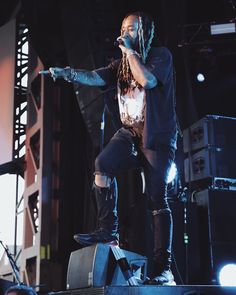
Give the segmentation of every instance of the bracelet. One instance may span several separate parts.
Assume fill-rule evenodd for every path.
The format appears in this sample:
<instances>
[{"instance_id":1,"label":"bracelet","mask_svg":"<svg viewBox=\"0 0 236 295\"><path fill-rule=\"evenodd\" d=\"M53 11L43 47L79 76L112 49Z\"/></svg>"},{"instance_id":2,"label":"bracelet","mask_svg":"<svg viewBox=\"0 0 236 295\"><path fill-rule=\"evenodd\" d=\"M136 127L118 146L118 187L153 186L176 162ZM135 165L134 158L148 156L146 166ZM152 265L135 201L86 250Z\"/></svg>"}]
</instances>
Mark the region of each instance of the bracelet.
<instances>
[{"instance_id":1,"label":"bracelet","mask_svg":"<svg viewBox=\"0 0 236 295\"><path fill-rule=\"evenodd\" d=\"M136 55L140 57L140 56L137 52L133 50L129 50L129 51L126 55L127 60L131 55Z\"/></svg>"},{"instance_id":2,"label":"bracelet","mask_svg":"<svg viewBox=\"0 0 236 295\"><path fill-rule=\"evenodd\" d=\"M65 75L64 80L66 80L68 82L73 82L74 78L76 74L75 69L68 67L67 67L63 70L65 70Z\"/></svg>"},{"instance_id":3,"label":"bracelet","mask_svg":"<svg viewBox=\"0 0 236 295\"><path fill-rule=\"evenodd\" d=\"M73 82L76 75L76 72L74 68L70 68L69 80L72 82L72 80Z\"/></svg>"}]
</instances>

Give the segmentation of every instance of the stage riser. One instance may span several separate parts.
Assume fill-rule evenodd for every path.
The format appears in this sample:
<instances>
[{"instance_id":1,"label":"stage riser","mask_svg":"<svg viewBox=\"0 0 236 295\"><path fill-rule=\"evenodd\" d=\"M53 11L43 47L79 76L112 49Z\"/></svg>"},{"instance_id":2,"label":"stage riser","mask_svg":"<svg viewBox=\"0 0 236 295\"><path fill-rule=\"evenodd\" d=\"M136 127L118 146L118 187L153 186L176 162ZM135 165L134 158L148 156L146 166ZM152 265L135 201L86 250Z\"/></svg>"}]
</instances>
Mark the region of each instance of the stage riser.
<instances>
[{"instance_id":1,"label":"stage riser","mask_svg":"<svg viewBox=\"0 0 236 295\"><path fill-rule=\"evenodd\" d=\"M52 295L96 295L154 295L211 295L236 295L236 287L231 287L209 286L146 286L132 287L116 286L112 287L112 286L101 288L85 288L62 292L58 292L50 293Z\"/></svg>"}]
</instances>

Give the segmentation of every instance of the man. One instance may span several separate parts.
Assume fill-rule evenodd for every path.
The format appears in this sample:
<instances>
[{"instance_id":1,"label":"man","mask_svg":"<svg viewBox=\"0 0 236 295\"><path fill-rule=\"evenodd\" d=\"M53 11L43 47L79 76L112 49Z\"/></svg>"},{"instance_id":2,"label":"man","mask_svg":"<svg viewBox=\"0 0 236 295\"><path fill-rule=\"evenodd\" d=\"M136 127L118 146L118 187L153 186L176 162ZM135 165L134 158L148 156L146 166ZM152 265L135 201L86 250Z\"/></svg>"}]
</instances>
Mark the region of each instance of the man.
<instances>
[{"instance_id":1,"label":"man","mask_svg":"<svg viewBox=\"0 0 236 295\"><path fill-rule=\"evenodd\" d=\"M90 245L98 242L116 244L118 243L117 193L117 189L115 177L118 172L135 167L142 167L145 175L146 189L153 217L154 239L154 257L156 269L156 276L147 284L170 285L175 284L171 270L172 216L167 200L167 176L175 155L177 135L177 127L176 123L172 57L170 51L164 47L151 47L154 34L154 23L150 16L141 12L133 12L124 18L121 28L121 35L117 40L122 53L122 58L113 62L106 67L91 71L77 70L70 68L49 68L50 73L53 79L62 78L71 82L94 86L117 85L117 100L119 105L120 117L123 126L119 129L96 159L95 164L95 178L94 182L98 212L98 227L94 232L86 234L76 234L73 238L82 245Z\"/></svg>"},{"instance_id":2,"label":"man","mask_svg":"<svg viewBox=\"0 0 236 295\"><path fill-rule=\"evenodd\" d=\"M7 289L5 293L5 295L37 295L36 291L33 288L29 286L27 286L23 284L18 284L13 286L12 286Z\"/></svg>"}]
</instances>

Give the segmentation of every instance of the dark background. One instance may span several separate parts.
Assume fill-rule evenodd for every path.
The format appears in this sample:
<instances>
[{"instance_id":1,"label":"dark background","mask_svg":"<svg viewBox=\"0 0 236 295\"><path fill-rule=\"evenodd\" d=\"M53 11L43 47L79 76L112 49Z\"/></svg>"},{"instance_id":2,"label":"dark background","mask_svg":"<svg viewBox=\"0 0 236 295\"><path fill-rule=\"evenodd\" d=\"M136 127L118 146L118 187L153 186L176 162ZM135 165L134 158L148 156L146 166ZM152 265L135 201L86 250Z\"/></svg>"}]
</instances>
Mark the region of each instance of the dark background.
<instances>
[{"instance_id":1,"label":"dark background","mask_svg":"<svg viewBox=\"0 0 236 295\"><path fill-rule=\"evenodd\" d=\"M210 24L234 21L236 16L235 1L211 0L195 0L117 1L99 0L95 1L61 0L21 0L2 2L0 9L0 25L3 25L12 18L17 17L28 25L30 33L30 41L46 68L56 66L92 69L106 65L115 57L120 55L119 49L115 48L113 43L120 34L120 25L123 18L130 11L143 10L152 15L156 24L156 34L159 42L170 49L173 55L176 77L176 91L177 113L182 130L208 114L214 114L235 117L236 70L235 72L236 34L211 36L209 29ZM113 95L112 91L104 94L101 89L85 87L73 88L72 84L60 81L54 83L62 89L61 111L60 118L62 127L60 136L61 140L60 175L61 182L60 193L60 237L64 238L59 244L58 254L61 258L65 273L69 252L80 247L73 240L73 234L77 232L87 232L95 227L95 211L92 188L94 159L101 148L101 133L99 128L105 99ZM150 217L146 211L146 198L141 189L141 180L139 171L131 171L118 176L119 194L119 209L121 240L121 247L150 256L151 246L149 221ZM183 203L173 199L172 203L176 227L176 233L174 239L174 250L178 253L176 259L181 272L183 281L193 283L201 279L195 274L199 272L197 242L198 238L196 210L193 205L189 204L189 234L192 239L188 250L183 243ZM179 137L176 159L179 183L184 186L182 138ZM105 109L105 145L116 129L110 120L109 113ZM201 83L197 81L196 76L199 72L205 73L205 81ZM191 262L192 267L188 276L187 260ZM178 194L178 186L173 195Z\"/></svg>"}]
</instances>

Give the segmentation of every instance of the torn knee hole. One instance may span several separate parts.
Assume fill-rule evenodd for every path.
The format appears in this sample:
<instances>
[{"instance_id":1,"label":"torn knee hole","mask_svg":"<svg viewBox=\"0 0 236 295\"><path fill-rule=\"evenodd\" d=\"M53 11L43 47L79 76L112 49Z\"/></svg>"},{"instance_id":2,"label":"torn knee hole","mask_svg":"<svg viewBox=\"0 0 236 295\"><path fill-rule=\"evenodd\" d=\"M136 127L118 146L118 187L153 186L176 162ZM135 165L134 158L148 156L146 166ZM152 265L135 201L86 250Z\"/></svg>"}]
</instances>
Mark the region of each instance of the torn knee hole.
<instances>
[{"instance_id":1,"label":"torn knee hole","mask_svg":"<svg viewBox=\"0 0 236 295\"><path fill-rule=\"evenodd\" d=\"M110 176L103 174L95 174L95 184L96 186L104 188L105 186L105 188L110 187L111 183L112 180Z\"/></svg>"},{"instance_id":2,"label":"torn knee hole","mask_svg":"<svg viewBox=\"0 0 236 295\"><path fill-rule=\"evenodd\" d=\"M168 208L163 208L165 209L153 210L152 209L152 214L153 216L161 214L168 214L172 211Z\"/></svg>"}]
</instances>

